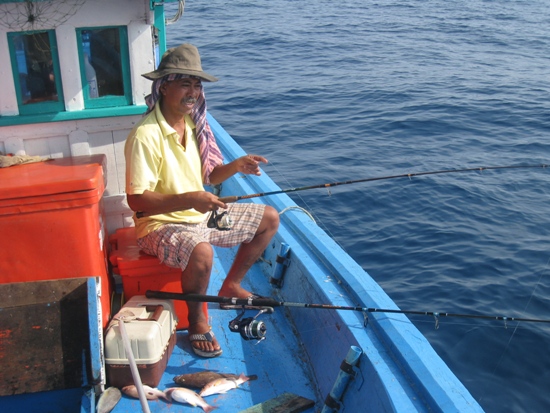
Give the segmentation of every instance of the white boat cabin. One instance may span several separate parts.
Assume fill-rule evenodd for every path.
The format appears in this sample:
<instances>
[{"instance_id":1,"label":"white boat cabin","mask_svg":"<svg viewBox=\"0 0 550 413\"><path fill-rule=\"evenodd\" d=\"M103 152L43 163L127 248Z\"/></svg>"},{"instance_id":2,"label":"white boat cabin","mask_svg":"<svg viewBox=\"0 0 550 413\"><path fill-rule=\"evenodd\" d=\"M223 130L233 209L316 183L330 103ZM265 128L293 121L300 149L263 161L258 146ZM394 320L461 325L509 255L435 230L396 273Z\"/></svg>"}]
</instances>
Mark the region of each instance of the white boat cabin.
<instances>
[{"instance_id":1,"label":"white boat cabin","mask_svg":"<svg viewBox=\"0 0 550 413\"><path fill-rule=\"evenodd\" d=\"M82 155L105 154L107 158L107 184L103 199L108 234L117 228L132 225L131 212L127 206L124 191L124 165L123 146L128 133L146 110L144 98L150 91L150 82L140 75L155 69L160 54L165 50L164 1L142 0L53 0L0 0L0 127L0 153L5 154L29 155L56 158Z\"/></svg>"}]
</instances>

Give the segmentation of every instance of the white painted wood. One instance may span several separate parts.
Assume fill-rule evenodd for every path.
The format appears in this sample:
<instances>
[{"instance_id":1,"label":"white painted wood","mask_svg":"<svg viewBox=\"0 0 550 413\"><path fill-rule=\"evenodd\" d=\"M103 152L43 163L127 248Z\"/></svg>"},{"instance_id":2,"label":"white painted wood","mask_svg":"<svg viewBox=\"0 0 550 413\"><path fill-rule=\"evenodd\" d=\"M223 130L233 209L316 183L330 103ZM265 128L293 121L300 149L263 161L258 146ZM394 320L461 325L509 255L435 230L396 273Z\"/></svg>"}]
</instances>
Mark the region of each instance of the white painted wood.
<instances>
[{"instance_id":1,"label":"white painted wood","mask_svg":"<svg viewBox=\"0 0 550 413\"><path fill-rule=\"evenodd\" d=\"M0 89L3 93L0 93L0 116L13 116L19 114L17 103L16 93L13 76L13 73L10 65L4 63L0 65ZM4 30L0 30L0 62L9 62L10 60L7 36Z\"/></svg>"},{"instance_id":2,"label":"white painted wood","mask_svg":"<svg viewBox=\"0 0 550 413\"><path fill-rule=\"evenodd\" d=\"M47 138L38 138L36 139L32 139L22 140L25 149L25 154L35 156L35 155L47 157L51 155L50 147Z\"/></svg>"},{"instance_id":3,"label":"white painted wood","mask_svg":"<svg viewBox=\"0 0 550 413\"><path fill-rule=\"evenodd\" d=\"M49 156L52 158L57 158L66 157L70 156L70 149L67 135L63 135L59 136L54 136L47 138L48 145L49 149Z\"/></svg>"},{"instance_id":4,"label":"white painted wood","mask_svg":"<svg viewBox=\"0 0 550 413\"><path fill-rule=\"evenodd\" d=\"M16 154L21 152L24 151L24 143L23 139L17 138L9 138L5 140L5 149L7 153L9 153Z\"/></svg>"},{"instance_id":5,"label":"white painted wood","mask_svg":"<svg viewBox=\"0 0 550 413\"><path fill-rule=\"evenodd\" d=\"M139 105L145 104L145 96L150 93L151 82L140 75L150 72L155 69L154 62L154 57L151 51L153 47L151 28L132 22L128 28L128 37L130 48L130 64L132 84L132 92L134 104Z\"/></svg>"},{"instance_id":6,"label":"white painted wood","mask_svg":"<svg viewBox=\"0 0 550 413\"><path fill-rule=\"evenodd\" d=\"M124 155L124 148L125 142L130 130L121 130L113 132L114 144L113 146L116 169L116 178L119 190L118 193L125 194L125 169L126 165Z\"/></svg>"},{"instance_id":7,"label":"white painted wood","mask_svg":"<svg viewBox=\"0 0 550 413\"><path fill-rule=\"evenodd\" d=\"M149 0L143 0L139 1L133 0L96 0L92 1L87 1L81 9L65 23L79 27L109 26L120 25L127 25L133 21L138 21L146 24L147 16L149 12Z\"/></svg>"},{"instance_id":8,"label":"white painted wood","mask_svg":"<svg viewBox=\"0 0 550 413\"><path fill-rule=\"evenodd\" d=\"M68 111L84 110L84 98L81 85L81 76L79 68L78 46L77 43L75 26L66 24L58 27L56 30L56 37L57 41L63 92L65 103L65 109Z\"/></svg>"},{"instance_id":9,"label":"white painted wood","mask_svg":"<svg viewBox=\"0 0 550 413\"><path fill-rule=\"evenodd\" d=\"M120 189L118 185L116 166L113 142L113 133L110 131L103 131L89 135L90 142L92 143L91 150L92 154L104 154L107 159L107 184L105 192L105 195L115 195L120 193Z\"/></svg>"},{"instance_id":10,"label":"white painted wood","mask_svg":"<svg viewBox=\"0 0 550 413\"><path fill-rule=\"evenodd\" d=\"M128 211L129 209L126 198L125 194L118 194L116 195L108 196L104 196L104 205L108 211L114 214L124 213Z\"/></svg>"},{"instance_id":11,"label":"white painted wood","mask_svg":"<svg viewBox=\"0 0 550 413\"><path fill-rule=\"evenodd\" d=\"M90 155L91 153L89 144L88 139L88 132L79 128L78 130L72 131L69 135L69 142L71 150L71 156L75 156Z\"/></svg>"},{"instance_id":12,"label":"white painted wood","mask_svg":"<svg viewBox=\"0 0 550 413\"><path fill-rule=\"evenodd\" d=\"M110 234L114 233L118 228L131 226L135 225L132 218L133 213L128 206L125 194L118 194L120 195L104 196L103 199L106 223L107 231Z\"/></svg>"}]
</instances>

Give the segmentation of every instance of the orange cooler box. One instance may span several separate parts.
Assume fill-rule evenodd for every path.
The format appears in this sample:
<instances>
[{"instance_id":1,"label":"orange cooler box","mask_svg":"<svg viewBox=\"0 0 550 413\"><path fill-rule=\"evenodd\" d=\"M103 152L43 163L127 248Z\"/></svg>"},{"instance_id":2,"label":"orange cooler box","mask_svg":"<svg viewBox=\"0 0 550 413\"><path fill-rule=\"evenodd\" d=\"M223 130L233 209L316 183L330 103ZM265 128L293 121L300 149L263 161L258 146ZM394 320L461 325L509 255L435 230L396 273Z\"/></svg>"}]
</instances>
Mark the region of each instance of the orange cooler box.
<instances>
[{"instance_id":1,"label":"orange cooler box","mask_svg":"<svg viewBox=\"0 0 550 413\"><path fill-rule=\"evenodd\" d=\"M110 297L111 285L107 266L106 235L104 226L102 198L105 186L105 155L95 155L63 158L42 162L18 165L0 169L0 283L7 283L96 276L101 278L102 295L103 327L107 325L110 314Z\"/></svg>"},{"instance_id":2,"label":"orange cooler box","mask_svg":"<svg viewBox=\"0 0 550 413\"><path fill-rule=\"evenodd\" d=\"M181 293L181 269L166 266L160 262L158 258L141 252L137 245L135 227L119 228L110 238L111 250L110 261L113 266L113 271L121 276L123 286L124 298L129 299L136 295L145 295L147 290L153 290L167 292ZM174 300L175 311L178 319L177 330L189 328L187 302L180 300ZM203 303L203 311L208 319L207 303Z\"/></svg>"}]
</instances>

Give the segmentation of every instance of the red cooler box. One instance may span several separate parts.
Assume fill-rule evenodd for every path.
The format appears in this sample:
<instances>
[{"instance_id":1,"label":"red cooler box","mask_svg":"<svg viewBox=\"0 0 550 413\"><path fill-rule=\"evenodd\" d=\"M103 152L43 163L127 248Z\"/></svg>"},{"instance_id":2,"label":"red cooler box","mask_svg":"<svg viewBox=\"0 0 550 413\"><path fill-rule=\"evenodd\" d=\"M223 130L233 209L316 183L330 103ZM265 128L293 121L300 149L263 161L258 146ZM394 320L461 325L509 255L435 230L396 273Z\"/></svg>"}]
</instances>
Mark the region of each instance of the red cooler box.
<instances>
[{"instance_id":1,"label":"red cooler box","mask_svg":"<svg viewBox=\"0 0 550 413\"><path fill-rule=\"evenodd\" d=\"M135 227L119 228L110 238L111 250L110 261L113 266L113 271L121 276L123 286L124 298L129 299L136 295L145 295L147 290L153 290L178 293L182 293L181 280L181 269L166 266L160 262L158 258L141 252L137 245ZM174 304L178 320L177 330L189 328L187 303L177 299ZM207 303L203 303L203 311L208 319Z\"/></svg>"},{"instance_id":2,"label":"red cooler box","mask_svg":"<svg viewBox=\"0 0 550 413\"><path fill-rule=\"evenodd\" d=\"M110 315L110 297L112 289L107 264L107 246L103 215L102 198L105 186L106 155L95 155L63 158L41 162L14 166L0 169L0 283L7 283L96 276L101 278L102 295L103 327L107 326Z\"/></svg>"}]
</instances>

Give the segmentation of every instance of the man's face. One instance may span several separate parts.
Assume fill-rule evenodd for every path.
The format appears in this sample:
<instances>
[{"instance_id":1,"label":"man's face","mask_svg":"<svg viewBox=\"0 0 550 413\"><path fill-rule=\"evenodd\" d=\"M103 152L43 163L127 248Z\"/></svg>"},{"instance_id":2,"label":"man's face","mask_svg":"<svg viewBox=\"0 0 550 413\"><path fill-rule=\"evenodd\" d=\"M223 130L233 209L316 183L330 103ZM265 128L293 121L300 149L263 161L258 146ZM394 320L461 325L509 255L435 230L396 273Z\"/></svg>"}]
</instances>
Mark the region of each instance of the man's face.
<instances>
[{"instance_id":1,"label":"man's face","mask_svg":"<svg viewBox=\"0 0 550 413\"><path fill-rule=\"evenodd\" d=\"M170 110L178 112L182 114L190 114L202 90L202 84L200 79L190 78L185 78L164 83L161 87L161 92L163 95L163 102L165 107Z\"/></svg>"}]
</instances>

